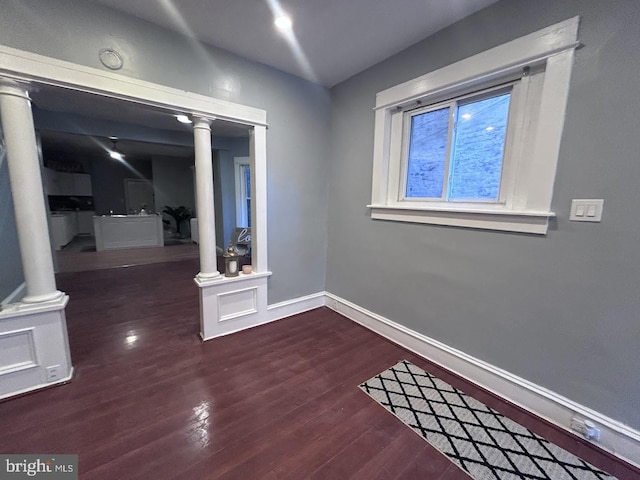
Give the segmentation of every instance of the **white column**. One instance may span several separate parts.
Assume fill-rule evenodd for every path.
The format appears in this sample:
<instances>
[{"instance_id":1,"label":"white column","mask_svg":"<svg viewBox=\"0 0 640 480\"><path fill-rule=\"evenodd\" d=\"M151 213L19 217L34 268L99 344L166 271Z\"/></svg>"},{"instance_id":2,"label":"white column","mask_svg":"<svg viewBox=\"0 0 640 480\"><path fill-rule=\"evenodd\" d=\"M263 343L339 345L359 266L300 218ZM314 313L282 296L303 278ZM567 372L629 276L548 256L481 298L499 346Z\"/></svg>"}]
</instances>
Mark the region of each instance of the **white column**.
<instances>
[{"instance_id":1,"label":"white column","mask_svg":"<svg viewBox=\"0 0 640 480\"><path fill-rule=\"evenodd\" d=\"M60 299L63 295L56 287L42 181L30 100L27 91L18 82L7 79L0 79L0 110L6 146L9 175L12 191L18 237L27 292L22 301L26 303L37 303Z\"/></svg>"},{"instance_id":2,"label":"white column","mask_svg":"<svg viewBox=\"0 0 640 480\"><path fill-rule=\"evenodd\" d=\"M251 212L253 225L252 232L252 260L253 266L256 272L264 272L268 271L267 259L267 170L266 147L266 127L262 126L255 126L250 135L250 153L252 162L251 167L251 196L252 200L251 205Z\"/></svg>"},{"instance_id":3,"label":"white column","mask_svg":"<svg viewBox=\"0 0 640 480\"><path fill-rule=\"evenodd\" d=\"M194 125L195 163L196 175L196 198L198 221L200 264L200 271L196 277L200 280L204 280L222 277L217 269L216 250L215 215L214 206L214 192L212 158L212 152L210 120L206 118L195 118Z\"/></svg>"}]
</instances>

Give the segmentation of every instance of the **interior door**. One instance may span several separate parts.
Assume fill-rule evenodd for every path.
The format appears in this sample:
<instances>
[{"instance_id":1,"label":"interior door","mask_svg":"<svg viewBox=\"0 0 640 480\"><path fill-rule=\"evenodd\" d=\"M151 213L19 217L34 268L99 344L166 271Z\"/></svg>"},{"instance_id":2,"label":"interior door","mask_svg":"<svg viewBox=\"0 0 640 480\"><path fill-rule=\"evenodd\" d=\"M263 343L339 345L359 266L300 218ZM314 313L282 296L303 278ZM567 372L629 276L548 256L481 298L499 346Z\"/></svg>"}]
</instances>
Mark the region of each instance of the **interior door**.
<instances>
[{"instance_id":1,"label":"interior door","mask_svg":"<svg viewBox=\"0 0 640 480\"><path fill-rule=\"evenodd\" d=\"M125 179L125 197L127 212L129 214L139 213L143 207L148 212L155 212L154 190L152 182L148 180L138 179Z\"/></svg>"}]
</instances>

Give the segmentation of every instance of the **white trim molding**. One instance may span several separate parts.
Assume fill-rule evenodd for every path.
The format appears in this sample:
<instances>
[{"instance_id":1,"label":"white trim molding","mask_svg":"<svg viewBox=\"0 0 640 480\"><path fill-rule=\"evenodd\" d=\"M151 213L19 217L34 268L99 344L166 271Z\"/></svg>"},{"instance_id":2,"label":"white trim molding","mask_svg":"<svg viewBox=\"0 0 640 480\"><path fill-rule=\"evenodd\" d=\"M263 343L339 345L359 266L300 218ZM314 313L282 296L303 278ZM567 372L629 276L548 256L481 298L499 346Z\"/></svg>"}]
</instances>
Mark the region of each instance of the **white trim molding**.
<instances>
[{"instance_id":1,"label":"white trim molding","mask_svg":"<svg viewBox=\"0 0 640 480\"><path fill-rule=\"evenodd\" d=\"M269 320L274 321L325 306L325 292L319 292L317 293L308 295L284 301L274 304L268 306Z\"/></svg>"},{"instance_id":2,"label":"white trim molding","mask_svg":"<svg viewBox=\"0 0 640 480\"><path fill-rule=\"evenodd\" d=\"M575 435L570 426L572 417L591 420L601 431L601 440L593 444L634 465L640 466L640 432L615 420L552 391L451 347L425 335L421 334L333 294L326 292L326 306L340 314L411 351L447 369L481 387L511 402Z\"/></svg>"},{"instance_id":3,"label":"white trim molding","mask_svg":"<svg viewBox=\"0 0 640 480\"><path fill-rule=\"evenodd\" d=\"M579 16L564 21L516 39L380 92L376 95L372 187L371 218L376 219L539 234L547 234L549 219L555 216L551 204L562 135L575 49L579 46L578 37ZM495 202L454 202L446 199L416 198L407 199L404 192L410 123L409 119L416 108L423 108L502 86L511 84L511 98L499 197Z\"/></svg>"},{"instance_id":4,"label":"white trim molding","mask_svg":"<svg viewBox=\"0 0 640 480\"><path fill-rule=\"evenodd\" d=\"M236 204L236 227L249 227L251 211L247 209L246 199L251 199L251 192L246 190L246 184L244 176L244 167L250 167L251 161L251 157L234 157L235 194Z\"/></svg>"},{"instance_id":5,"label":"white trim molding","mask_svg":"<svg viewBox=\"0 0 640 480\"><path fill-rule=\"evenodd\" d=\"M237 311L230 313L225 316L219 313L217 321L210 317L201 326L201 339L205 341L235 333L321 307L325 306L325 292L319 292L269 305L265 309L260 308L260 304L266 296L266 282L270 272L262 274L252 274L231 278L216 282L212 281L203 284L196 282L202 289L201 302L214 304L216 308L220 309L220 300L224 301L225 296L249 292L256 293L254 298L256 309L248 308L246 300L237 303Z\"/></svg>"},{"instance_id":6,"label":"white trim molding","mask_svg":"<svg viewBox=\"0 0 640 480\"><path fill-rule=\"evenodd\" d=\"M410 206L367 205L371 210L371 214L374 219L397 221L407 221L426 224L481 228L487 230L510 231L524 233L543 234L547 232L549 218L555 217L555 212L541 212L521 210L493 210L469 209L452 207L447 209L431 208L414 208ZM481 221L478 220L478 215L481 215Z\"/></svg>"},{"instance_id":7,"label":"white trim molding","mask_svg":"<svg viewBox=\"0 0 640 480\"><path fill-rule=\"evenodd\" d=\"M266 126L266 111L220 99L197 94L129 77L109 71L105 71L0 45L0 76L28 82L36 82L48 85L62 87L164 109L169 109L176 113L222 119L244 124Z\"/></svg>"}]
</instances>

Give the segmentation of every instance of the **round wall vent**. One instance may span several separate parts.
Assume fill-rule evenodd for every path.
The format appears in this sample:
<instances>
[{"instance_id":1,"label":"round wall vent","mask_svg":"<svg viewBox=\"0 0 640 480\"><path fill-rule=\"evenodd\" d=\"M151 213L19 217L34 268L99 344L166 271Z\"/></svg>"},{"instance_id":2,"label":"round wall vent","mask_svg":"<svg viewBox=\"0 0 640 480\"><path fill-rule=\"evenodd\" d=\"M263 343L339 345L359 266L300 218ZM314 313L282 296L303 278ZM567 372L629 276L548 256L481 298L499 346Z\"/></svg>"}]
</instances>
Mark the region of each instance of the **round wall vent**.
<instances>
[{"instance_id":1,"label":"round wall vent","mask_svg":"<svg viewBox=\"0 0 640 480\"><path fill-rule=\"evenodd\" d=\"M120 70L123 66L123 60L120 54L116 51L110 48L104 48L99 53L99 60L103 65L111 70Z\"/></svg>"}]
</instances>

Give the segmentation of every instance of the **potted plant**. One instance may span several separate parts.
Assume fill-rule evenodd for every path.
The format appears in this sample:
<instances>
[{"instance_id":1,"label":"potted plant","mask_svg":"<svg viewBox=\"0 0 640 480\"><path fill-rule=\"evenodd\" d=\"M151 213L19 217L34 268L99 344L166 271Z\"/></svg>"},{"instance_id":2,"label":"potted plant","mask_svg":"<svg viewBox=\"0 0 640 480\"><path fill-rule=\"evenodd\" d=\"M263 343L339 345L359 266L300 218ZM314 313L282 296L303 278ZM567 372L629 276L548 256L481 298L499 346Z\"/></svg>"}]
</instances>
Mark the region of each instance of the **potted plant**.
<instances>
[{"instance_id":1,"label":"potted plant","mask_svg":"<svg viewBox=\"0 0 640 480\"><path fill-rule=\"evenodd\" d=\"M192 218L192 214L191 210L187 207L183 206L179 206L175 208L168 206L164 206L163 212L173 218L176 224L176 234L178 238L182 238L181 231L181 223L188 220Z\"/></svg>"}]
</instances>

